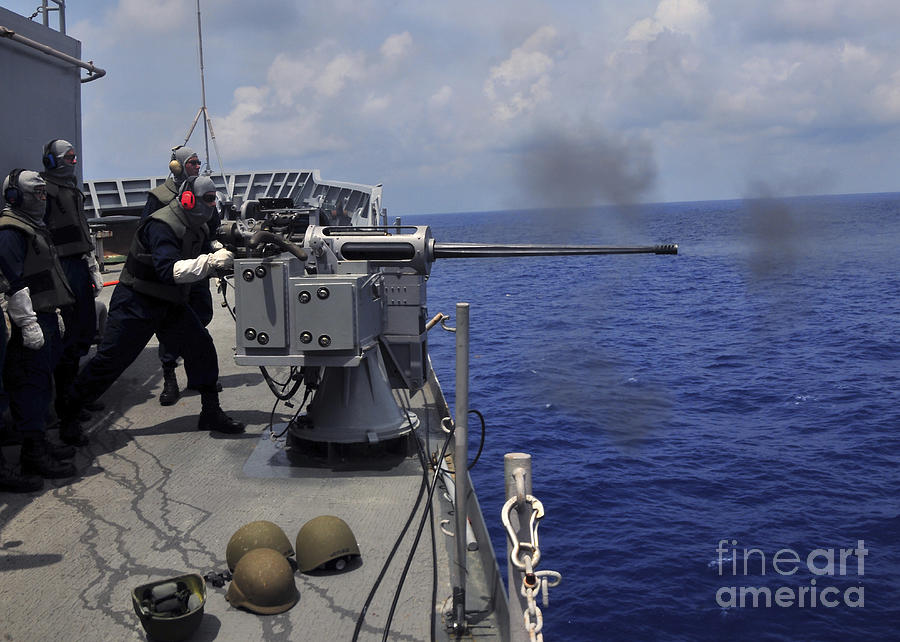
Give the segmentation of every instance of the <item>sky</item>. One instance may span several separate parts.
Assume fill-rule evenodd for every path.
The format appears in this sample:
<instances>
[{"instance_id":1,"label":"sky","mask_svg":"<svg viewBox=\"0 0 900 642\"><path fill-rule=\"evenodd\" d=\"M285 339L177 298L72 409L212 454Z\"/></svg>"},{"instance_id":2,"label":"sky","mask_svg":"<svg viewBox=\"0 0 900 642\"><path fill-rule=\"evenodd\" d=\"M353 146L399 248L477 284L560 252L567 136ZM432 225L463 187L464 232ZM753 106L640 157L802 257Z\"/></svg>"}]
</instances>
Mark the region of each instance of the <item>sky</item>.
<instances>
[{"instance_id":1,"label":"sky","mask_svg":"<svg viewBox=\"0 0 900 642\"><path fill-rule=\"evenodd\" d=\"M893 0L518 0L434 2L421 0L333 0L329 3L279 0L201 0L206 101L221 158L210 145L212 167L231 171L320 168L323 178L384 185L385 203L392 215L564 206L705 200L765 196L898 191L895 159L900 145L900 3ZM196 0L67 0L67 33L82 41L82 56L108 72L106 77L82 86L84 177L92 179L166 174L170 148L183 141L201 105ZM40 1L4 1L12 10L29 16ZM200 128L189 143L205 155Z\"/></svg>"}]
</instances>

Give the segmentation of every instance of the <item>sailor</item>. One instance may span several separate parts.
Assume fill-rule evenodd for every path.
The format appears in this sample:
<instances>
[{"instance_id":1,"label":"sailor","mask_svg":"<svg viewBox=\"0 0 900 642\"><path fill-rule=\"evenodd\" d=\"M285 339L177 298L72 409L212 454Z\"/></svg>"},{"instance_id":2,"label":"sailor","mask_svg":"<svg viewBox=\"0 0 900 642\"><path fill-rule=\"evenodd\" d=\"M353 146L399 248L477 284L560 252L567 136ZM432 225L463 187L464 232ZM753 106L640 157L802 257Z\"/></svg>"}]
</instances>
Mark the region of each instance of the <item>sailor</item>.
<instances>
[{"instance_id":1,"label":"sailor","mask_svg":"<svg viewBox=\"0 0 900 642\"><path fill-rule=\"evenodd\" d=\"M67 331L63 341L62 352L54 372L57 393L66 389L77 374L80 360L89 350L96 333L96 313L94 299L103 288L103 280L94 252L94 245L83 207L85 197L78 187L76 174L77 156L73 145L64 139L53 139L44 146L42 156L44 171L40 173L47 187L47 203L45 220L70 287L75 297L74 305L63 309L63 317ZM102 408L102 404L95 404L90 409L96 410Z\"/></svg>"},{"instance_id":2,"label":"sailor","mask_svg":"<svg viewBox=\"0 0 900 642\"><path fill-rule=\"evenodd\" d=\"M154 333L183 356L189 380L196 382L201 395L201 408L197 429L233 433L243 432L244 426L226 415L220 407L216 385L218 378L217 356L212 338L188 303L191 285L204 279L215 269L225 269L233 265L233 254L225 249L211 251L206 225L212 213L216 197L214 183L208 176L189 177L180 187L178 197L142 221L135 235L117 286L112 295L106 329L96 354L82 370L76 382L67 392L62 418L66 430L80 433L77 418L82 405L98 398L140 354Z\"/></svg>"},{"instance_id":3,"label":"sailor","mask_svg":"<svg viewBox=\"0 0 900 642\"><path fill-rule=\"evenodd\" d=\"M76 473L74 466L67 460L74 456L74 447L52 444L47 440L45 419L51 399L53 370L61 349L64 327L60 308L74 304L74 297L56 254L50 233L44 222L46 206L46 184L37 172L15 169L3 181L3 197L7 204L0 215L0 270L9 284L7 311L11 322L11 337L6 351L3 376L14 426L22 435L20 462L23 473L48 478L70 477Z\"/></svg>"},{"instance_id":4,"label":"sailor","mask_svg":"<svg viewBox=\"0 0 900 642\"><path fill-rule=\"evenodd\" d=\"M185 180L199 174L201 163L197 154L192 148L185 146L176 146L172 151L169 169L171 174L166 181L149 192L142 214L142 219L146 218L161 208L168 205L175 197ZM163 389L159 398L160 405L167 406L175 404L181 396L176 375L176 370L179 354L160 340L158 352L163 371ZM192 284L190 290L188 304L194 311L204 327L211 322L213 315L212 299L208 278L203 278ZM207 224L210 238L212 238L219 223L218 213L214 212ZM197 384L189 378L187 384L188 389L197 390ZM217 383L217 389L221 392L221 386Z\"/></svg>"},{"instance_id":5,"label":"sailor","mask_svg":"<svg viewBox=\"0 0 900 642\"><path fill-rule=\"evenodd\" d=\"M141 215L142 219L146 218L169 203L178 193L185 180L190 177L199 175L199 171L202 164L196 152L190 147L180 145L173 148L169 165L170 174L162 185L156 187L148 193L148 197Z\"/></svg>"},{"instance_id":6,"label":"sailor","mask_svg":"<svg viewBox=\"0 0 900 642\"><path fill-rule=\"evenodd\" d=\"M37 476L24 476L17 473L8 465L5 459L2 448L0 448L0 491L13 492L32 492L43 488L43 480ZM4 364L7 339L7 331L5 319L0 321L0 373ZM8 410L8 399L2 384L2 376L0 376L0 415ZM9 283L0 270L0 294L5 294L9 289Z\"/></svg>"},{"instance_id":7,"label":"sailor","mask_svg":"<svg viewBox=\"0 0 900 642\"><path fill-rule=\"evenodd\" d=\"M330 224L337 226L348 226L351 224L351 220L350 216L346 214L345 205L346 207L346 199L342 200L338 200L333 207L330 218L331 218Z\"/></svg>"}]
</instances>

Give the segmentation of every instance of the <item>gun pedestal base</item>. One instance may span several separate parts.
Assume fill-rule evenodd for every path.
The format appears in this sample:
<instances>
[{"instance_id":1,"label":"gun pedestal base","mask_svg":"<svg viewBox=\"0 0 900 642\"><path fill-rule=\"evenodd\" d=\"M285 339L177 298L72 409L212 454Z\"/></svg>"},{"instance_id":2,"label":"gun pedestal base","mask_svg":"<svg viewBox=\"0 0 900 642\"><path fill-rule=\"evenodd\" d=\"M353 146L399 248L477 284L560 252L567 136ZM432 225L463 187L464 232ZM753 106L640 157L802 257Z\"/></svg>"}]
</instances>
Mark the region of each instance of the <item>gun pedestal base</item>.
<instances>
[{"instance_id":1,"label":"gun pedestal base","mask_svg":"<svg viewBox=\"0 0 900 642\"><path fill-rule=\"evenodd\" d=\"M359 367L349 368L325 367L322 379L305 416L290 427L290 433L293 438L300 440L346 444L365 443L373 444L393 439L407 434L418 427L419 420L415 413L403 410L394 398L379 350L375 349L368 352Z\"/></svg>"}]
</instances>

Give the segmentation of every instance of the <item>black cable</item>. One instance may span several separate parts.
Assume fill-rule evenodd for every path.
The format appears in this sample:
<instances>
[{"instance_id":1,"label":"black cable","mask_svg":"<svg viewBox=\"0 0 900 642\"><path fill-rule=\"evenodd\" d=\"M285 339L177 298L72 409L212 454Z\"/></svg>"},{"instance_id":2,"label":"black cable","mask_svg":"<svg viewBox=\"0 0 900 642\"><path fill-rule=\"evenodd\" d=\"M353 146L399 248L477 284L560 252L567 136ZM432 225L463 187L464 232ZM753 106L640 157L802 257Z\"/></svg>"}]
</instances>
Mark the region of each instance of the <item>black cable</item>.
<instances>
[{"instance_id":1,"label":"black cable","mask_svg":"<svg viewBox=\"0 0 900 642\"><path fill-rule=\"evenodd\" d=\"M471 471L479 459L482 453L485 442L485 437L486 429L484 417L481 412L475 409L468 409L469 414L475 413L479 418L481 423L481 436L478 451L475 457L471 463L467 468L468 471Z\"/></svg>"},{"instance_id":2,"label":"black cable","mask_svg":"<svg viewBox=\"0 0 900 642\"><path fill-rule=\"evenodd\" d=\"M397 588L391 606L385 626L382 642L386 642L388 638L391 624L399 599L406 578L426 520L430 513L432 499L434 492L438 485L437 481L438 477L436 469L434 480L429 489L425 511L421 520L406 563L400 577ZM451 430L445 442L437 462L437 466L443 459L447 449L453 436L453 430Z\"/></svg>"},{"instance_id":3,"label":"black cable","mask_svg":"<svg viewBox=\"0 0 900 642\"><path fill-rule=\"evenodd\" d=\"M437 595L438 571L437 567L436 550L436 534L435 530L434 519L430 519L431 537L432 567L432 584L431 601L432 605L436 605ZM429 469L427 450L418 438L414 437L420 463L426 483ZM430 614L430 636L431 642L435 642L436 618L436 609L432 608ZM406 402L405 410L409 411L411 407L410 401L407 397ZM436 466L434 483L438 483L438 469ZM428 511L434 511L430 503L429 505ZM429 430L425 432L427 438Z\"/></svg>"},{"instance_id":4,"label":"black cable","mask_svg":"<svg viewBox=\"0 0 900 642\"><path fill-rule=\"evenodd\" d=\"M291 367L290 374L287 382L282 383L270 376L265 366L260 366L260 370L268 386L273 394L279 399L285 401L294 396L302 383L302 378L296 374L297 367ZM288 394L283 392L292 379L294 380L294 385ZM276 386L281 386L281 391L276 390Z\"/></svg>"},{"instance_id":5,"label":"black cable","mask_svg":"<svg viewBox=\"0 0 900 642\"><path fill-rule=\"evenodd\" d=\"M436 537L434 517L430 521L432 552L432 589L431 602L432 606L431 611L430 634L431 642L435 642L436 614L436 608L438 575L436 553ZM437 480L437 472L436 477Z\"/></svg>"},{"instance_id":6,"label":"black cable","mask_svg":"<svg viewBox=\"0 0 900 642\"><path fill-rule=\"evenodd\" d=\"M222 293L223 300L222 307L226 307L234 320L236 320L236 314L233 308L229 305L226 294L229 285L227 281L227 277L223 276L218 278L218 285L217 289Z\"/></svg>"},{"instance_id":7,"label":"black cable","mask_svg":"<svg viewBox=\"0 0 900 642\"><path fill-rule=\"evenodd\" d=\"M427 473L423 478L416 501L412 510L392 549L384 563L380 572L368 595L363 607L357 619L352 641L356 642L357 640L368 609L380 584L383 579L392 560L405 536L406 533L414 518L423 497L425 489L427 485Z\"/></svg>"},{"instance_id":8,"label":"black cable","mask_svg":"<svg viewBox=\"0 0 900 642\"><path fill-rule=\"evenodd\" d=\"M271 411L269 421L268 427L270 436L275 437L274 432L274 418L277 407L281 401L280 399L276 398L275 402ZM280 437L281 435L276 436Z\"/></svg>"}]
</instances>

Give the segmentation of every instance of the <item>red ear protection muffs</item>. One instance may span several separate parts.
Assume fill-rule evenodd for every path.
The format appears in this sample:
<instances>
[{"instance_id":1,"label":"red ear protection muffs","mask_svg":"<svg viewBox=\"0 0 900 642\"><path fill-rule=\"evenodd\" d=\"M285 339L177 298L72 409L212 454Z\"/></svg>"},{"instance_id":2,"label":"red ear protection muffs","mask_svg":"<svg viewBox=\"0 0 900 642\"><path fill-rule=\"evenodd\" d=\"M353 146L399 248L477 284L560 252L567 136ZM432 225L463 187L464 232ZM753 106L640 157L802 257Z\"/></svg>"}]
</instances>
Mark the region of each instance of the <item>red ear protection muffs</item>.
<instances>
[{"instance_id":1,"label":"red ear protection muffs","mask_svg":"<svg viewBox=\"0 0 900 642\"><path fill-rule=\"evenodd\" d=\"M19 188L18 183L19 176L23 169L13 169L8 176L9 180L8 185L4 192L4 198L10 206L16 208L22 205L24 197L23 191Z\"/></svg>"},{"instance_id":2,"label":"red ear protection muffs","mask_svg":"<svg viewBox=\"0 0 900 642\"><path fill-rule=\"evenodd\" d=\"M192 191L188 189L183 192L180 197L180 202L183 208L189 210L193 210L196 205L196 199Z\"/></svg>"},{"instance_id":3,"label":"red ear protection muffs","mask_svg":"<svg viewBox=\"0 0 900 642\"><path fill-rule=\"evenodd\" d=\"M48 170L56 168L57 164L56 157L52 154L51 149L52 145L60 139L53 139L44 146L42 158L43 167Z\"/></svg>"}]
</instances>

